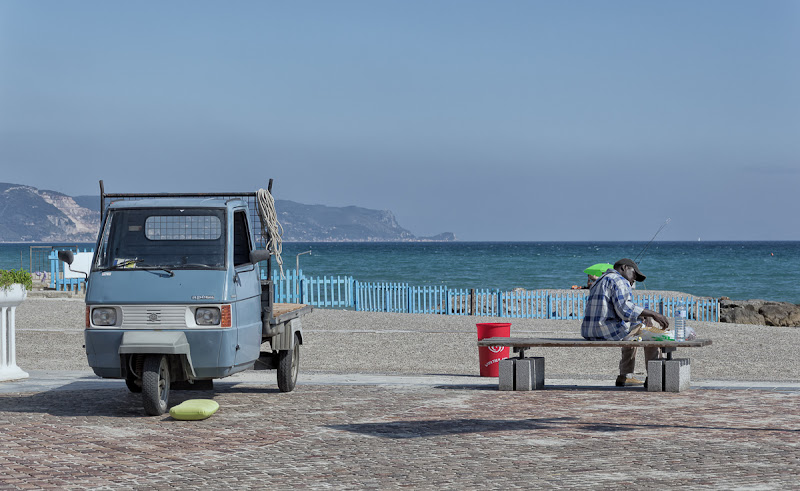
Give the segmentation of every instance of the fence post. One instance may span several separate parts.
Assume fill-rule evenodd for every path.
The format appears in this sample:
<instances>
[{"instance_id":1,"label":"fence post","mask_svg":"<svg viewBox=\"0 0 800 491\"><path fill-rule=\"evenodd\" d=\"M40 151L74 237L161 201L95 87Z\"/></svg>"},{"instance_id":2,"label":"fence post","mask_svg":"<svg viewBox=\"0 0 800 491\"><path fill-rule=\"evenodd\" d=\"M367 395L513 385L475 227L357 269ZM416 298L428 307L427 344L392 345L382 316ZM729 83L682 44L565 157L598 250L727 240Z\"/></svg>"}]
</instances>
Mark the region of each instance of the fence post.
<instances>
[{"instance_id":1,"label":"fence post","mask_svg":"<svg viewBox=\"0 0 800 491\"><path fill-rule=\"evenodd\" d=\"M50 288L55 288L56 270L57 253L55 251L51 251L50 255L47 257L50 261Z\"/></svg>"},{"instance_id":2,"label":"fence post","mask_svg":"<svg viewBox=\"0 0 800 491\"><path fill-rule=\"evenodd\" d=\"M346 286L346 298L343 306L347 307L348 306L352 306L353 302L353 284L354 278L345 276Z\"/></svg>"},{"instance_id":3,"label":"fence post","mask_svg":"<svg viewBox=\"0 0 800 491\"><path fill-rule=\"evenodd\" d=\"M299 303L303 305L305 298L305 289L306 285L305 278L301 278L303 279L300 279L299 290Z\"/></svg>"},{"instance_id":4,"label":"fence post","mask_svg":"<svg viewBox=\"0 0 800 491\"><path fill-rule=\"evenodd\" d=\"M476 309L476 299L475 290L473 287L471 290L470 288L469 299L469 311L470 315L475 315Z\"/></svg>"}]
</instances>

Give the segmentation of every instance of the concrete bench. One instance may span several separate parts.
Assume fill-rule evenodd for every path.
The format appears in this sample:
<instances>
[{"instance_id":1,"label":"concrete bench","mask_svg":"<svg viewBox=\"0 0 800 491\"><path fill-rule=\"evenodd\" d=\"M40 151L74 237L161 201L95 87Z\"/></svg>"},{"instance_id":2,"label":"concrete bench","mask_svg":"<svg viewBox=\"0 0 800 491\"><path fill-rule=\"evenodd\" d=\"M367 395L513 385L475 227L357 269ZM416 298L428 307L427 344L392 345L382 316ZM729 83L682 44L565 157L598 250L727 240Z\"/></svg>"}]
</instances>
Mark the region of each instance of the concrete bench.
<instances>
[{"instance_id":1,"label":"concrete bench","mask_svg":"<svg viewBox=\"0 0 800 491\"><path fill-rule=\"evenodd\" d=\"M533 348L578 347L590 348L611 347L621 348L626 347L659 347L667 359L651 360L647 366L647 375L648 379L647 390L651 392L678 392L688 389L690 384L690 360L686 358L673 358L673 353L679 348L694 348L712 345L711 339L697 339L690 341L610 341L604 340L594 341L581 338L533 338L493 337L477 341L479 346L485 347L494 346L511 347L520 357L502 360L499 365L499 390L534 390L544 388L544 357L525 357L525 350Z\"/></svg>"}]
</instances>

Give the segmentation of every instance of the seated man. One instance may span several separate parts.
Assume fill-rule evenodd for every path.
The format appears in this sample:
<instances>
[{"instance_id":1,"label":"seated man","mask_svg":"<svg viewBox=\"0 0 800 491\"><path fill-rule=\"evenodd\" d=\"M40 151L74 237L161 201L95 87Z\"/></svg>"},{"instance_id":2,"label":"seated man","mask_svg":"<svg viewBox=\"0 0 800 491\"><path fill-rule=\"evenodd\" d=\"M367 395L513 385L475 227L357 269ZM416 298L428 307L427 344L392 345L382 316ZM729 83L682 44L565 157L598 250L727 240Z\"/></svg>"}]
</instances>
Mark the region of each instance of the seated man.
<instances>
[{"instance_id":1,"label":"seated man","mask_svg":"<svg viewBox=\"0 0 800 491\"><path fill-rule=\"evenodd\" d=\"M641 317L654 319L665 330L670 326L667 318L661 314L634 304L632 300L632 286L635 281L643 281L646 277L640 271L637 264L630 259L625 258L616 262L613 269L609 269L595 283L590 290L585 309L585 315L581 327L581 333L584 338L591 340L624 340L634 324L638 324L637 320ZM636 346L631 348L622 348L622 358L619 365L619 375L616 380L616 386L640 385L644 383L632 377L635 365ZM659 348L645 348L646 361L659 358Z\"/></svg>"}]
</instances>

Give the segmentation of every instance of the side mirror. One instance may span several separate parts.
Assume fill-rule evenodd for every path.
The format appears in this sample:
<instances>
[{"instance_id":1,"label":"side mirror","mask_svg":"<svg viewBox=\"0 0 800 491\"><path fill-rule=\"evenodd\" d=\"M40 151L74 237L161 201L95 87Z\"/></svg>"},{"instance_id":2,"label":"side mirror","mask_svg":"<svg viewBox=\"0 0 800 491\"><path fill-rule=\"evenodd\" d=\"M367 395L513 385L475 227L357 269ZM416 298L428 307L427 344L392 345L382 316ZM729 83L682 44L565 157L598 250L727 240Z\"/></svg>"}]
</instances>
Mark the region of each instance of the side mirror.
<instances>
[{"instance_id":1,"label":"side mirror","mask_svg":"<svg viewBox=\"0 0 800 491\"><path fill-rule=\"evenodd\" d=\"M249 257L251 263L255 263L267 260L270 256L270 251L263 249L257 249L259 250L254 250L250 252Z\"/></svg>"},{"instance_id":2,"label":"side mirror","mask_svg":"<svg viewBox=\"0 0 800 491\"><path fill-rule=\"evenodd\" d=\"M269 259L270 254L268 250L264 249L257 249L254 251L250 251L250 262L254 264Z\"/></svg>"},{"instance_id":3,"label":"side mirror","mask_svg":"<svg viewBox=\"0 0 800 491\"><path fill-rule=\"evenodd\" d=\"M66 263L69 265L73 264L74 258L74 254L71 250L68 250L64 251L58 251L58 257L61 261Z\"/></svg>"}]
</instances>

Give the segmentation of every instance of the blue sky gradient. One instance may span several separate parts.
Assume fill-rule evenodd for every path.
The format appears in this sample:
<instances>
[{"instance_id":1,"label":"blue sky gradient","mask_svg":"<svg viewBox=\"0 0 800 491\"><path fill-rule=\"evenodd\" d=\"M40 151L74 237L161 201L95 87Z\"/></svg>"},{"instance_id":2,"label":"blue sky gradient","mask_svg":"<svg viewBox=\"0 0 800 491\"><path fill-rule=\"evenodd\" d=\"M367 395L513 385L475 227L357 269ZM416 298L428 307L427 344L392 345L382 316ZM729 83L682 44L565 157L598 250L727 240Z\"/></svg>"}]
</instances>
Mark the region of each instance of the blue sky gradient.
<instances>
[{"instance_id":1,"label":"blue sky gradient","mask_svg":"<svg viewBox=\"0 0 800 491\"><path fill-rule=\"evenodd\" d=\"M452 230L461 240L648 240L668 216L672 220L660 240L800 240L798 193L800 181L800 1L714 1L640 2L437 1L77 2L3 0L0 7L0 179L76 195L97 194L98 178L113 192L253 190L275 177L274 196L310 204L353 205L394 211L401 225L420 236Z\"/></svg>"}]
</instances>

